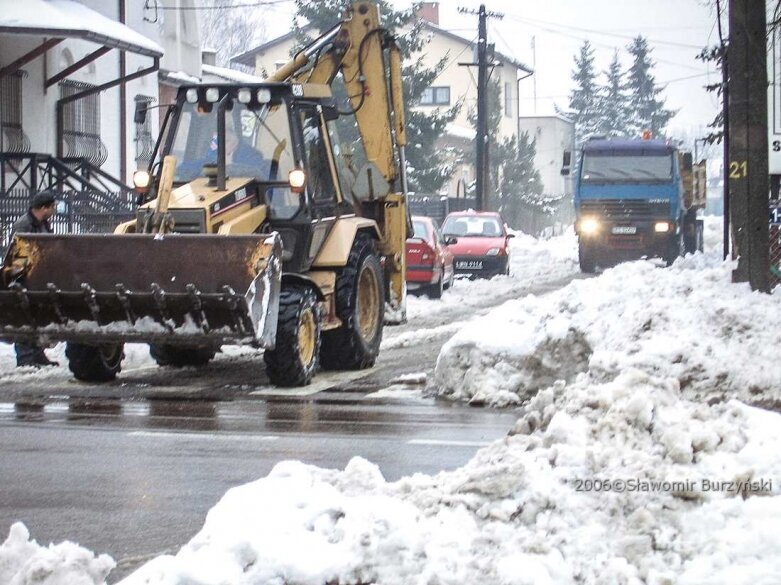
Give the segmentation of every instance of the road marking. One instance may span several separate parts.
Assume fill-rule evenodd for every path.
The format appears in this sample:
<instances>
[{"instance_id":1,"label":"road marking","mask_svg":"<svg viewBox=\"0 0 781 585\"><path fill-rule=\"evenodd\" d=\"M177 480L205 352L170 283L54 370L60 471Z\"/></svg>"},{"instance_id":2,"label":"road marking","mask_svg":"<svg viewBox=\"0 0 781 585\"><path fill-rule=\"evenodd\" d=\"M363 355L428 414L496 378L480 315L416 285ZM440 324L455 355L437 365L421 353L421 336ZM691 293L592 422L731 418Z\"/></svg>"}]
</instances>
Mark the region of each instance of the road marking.
<instances>
[{"instance_id":1,"label":"road marking","mask_svg":"<svg viewBox=\"0 0 781 585\"><path fill-rule=\"evenodd\" d=\"M132 437L155 438L195 439L247 441L245 440L266 441L275 441L280 438L277 436L259 435L237 434L196 433L172 432L133 431L127 434Z\"/></svg>"},{"instance_id":2,"label":"road marking","mask_svg":"<svg viewBox=\"0 0 781 585\"><path fill-rule=\"evenodd\" d=\"M463 447L485 447L491 445L493 442L473 441L465 441L425 439L419 439L407 441L407 444L414 445L448 446Z\"/></svg>"},{"instance_id":3,"label":"road marking","mask_svg":"<svg viewBox=\"0 0 781 585\"><path fill-rule=\"evenodd\" d=\"M364 370L354 371L336 372L325 375L316 376L315 381L306 387L288 389L271 386L250 392L249 395L258 396L293 397L307 396L318 393L336 386L368 376L376 370L373 368Z\"/></svg>"}]
</instances>

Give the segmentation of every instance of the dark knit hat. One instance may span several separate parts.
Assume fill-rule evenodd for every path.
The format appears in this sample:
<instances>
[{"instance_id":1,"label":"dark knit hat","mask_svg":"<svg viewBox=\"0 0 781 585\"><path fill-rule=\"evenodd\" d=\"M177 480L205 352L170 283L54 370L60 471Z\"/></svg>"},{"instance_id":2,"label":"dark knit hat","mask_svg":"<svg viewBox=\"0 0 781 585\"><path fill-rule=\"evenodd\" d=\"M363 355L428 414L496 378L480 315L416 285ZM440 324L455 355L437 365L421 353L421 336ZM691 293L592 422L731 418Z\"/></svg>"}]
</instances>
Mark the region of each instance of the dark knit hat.
<instances>
[{"instance_id":1,"label":"dark knit hat","mask_svg":"<svg viewBox=\"0 0 781 585\"><path fill-rule=\"evenodd\" d=\"M38 193L32 198L31 203L31 208L38 208L47 207L55 203L56 199L54 192L50 191L43 191Z\"/></svg>"}]
</instances>

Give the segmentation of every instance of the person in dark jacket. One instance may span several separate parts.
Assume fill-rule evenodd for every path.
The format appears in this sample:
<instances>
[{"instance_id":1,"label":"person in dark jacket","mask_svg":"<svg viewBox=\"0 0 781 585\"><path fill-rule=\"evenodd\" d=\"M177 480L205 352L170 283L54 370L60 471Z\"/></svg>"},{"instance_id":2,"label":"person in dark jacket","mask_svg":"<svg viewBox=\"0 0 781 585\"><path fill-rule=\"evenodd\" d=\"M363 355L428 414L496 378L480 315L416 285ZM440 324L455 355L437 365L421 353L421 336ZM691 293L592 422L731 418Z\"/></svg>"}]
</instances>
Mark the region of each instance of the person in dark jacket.
<instances>
[{"instance_id":1,"label":"person in dark jacket","mask_svg":"<svg viewBox=\"0 0 781 585\"><path fill-rule=\"evenodd\" d=\"M56 197L51 191L44 191L37 194L32 198L29 210L13 224L13 234L30 233L53 233L50 221L56 211ZM55 366L59 364L48 359L43 348L33 342L27 343L16 342L15 347L18 367L29 366L39 367L44 366Z\"/></svg>"}]
</instances>

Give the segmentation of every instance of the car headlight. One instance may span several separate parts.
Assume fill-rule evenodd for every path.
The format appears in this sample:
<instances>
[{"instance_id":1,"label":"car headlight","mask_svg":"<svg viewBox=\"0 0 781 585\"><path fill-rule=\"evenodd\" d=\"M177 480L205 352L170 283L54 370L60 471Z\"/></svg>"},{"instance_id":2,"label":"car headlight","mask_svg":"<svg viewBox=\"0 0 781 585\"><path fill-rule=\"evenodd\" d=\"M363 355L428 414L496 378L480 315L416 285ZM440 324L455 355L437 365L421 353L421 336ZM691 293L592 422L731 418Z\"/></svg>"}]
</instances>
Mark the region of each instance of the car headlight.
<instances>
[{"instance_id":1,"label":"car headlight","mask_svg":"<svg viewBox=\"0 0 781 585\"><path fill-rule=\"evenodd\" d=\"M486 254L488 256L495 256L499 254L500 252L500 248L492 248L488 250Z\"/></svg>"},{"instance_id":2,"label":"car headlight","mask_svg":"<svg viewBox=\"0 0 781 585\"><path fill-rule=\"evenodd\" d=\"M656 222L654 226L654 231L658 233L664 233L669 231L670 227L670 226L669 222Z\"/></svg>"},{"instance_id":3,"label":"car headlight","mask_svg":"<svg viewBox=\"0 0 781 585\"><path fill-rule=\"evenodd\" d=\"M593 218L583 218L580 223L580 230L583 234L590 235L594 234L598 231L599 227L599 223L597 219Z\"/></svg>"}]
</instances>

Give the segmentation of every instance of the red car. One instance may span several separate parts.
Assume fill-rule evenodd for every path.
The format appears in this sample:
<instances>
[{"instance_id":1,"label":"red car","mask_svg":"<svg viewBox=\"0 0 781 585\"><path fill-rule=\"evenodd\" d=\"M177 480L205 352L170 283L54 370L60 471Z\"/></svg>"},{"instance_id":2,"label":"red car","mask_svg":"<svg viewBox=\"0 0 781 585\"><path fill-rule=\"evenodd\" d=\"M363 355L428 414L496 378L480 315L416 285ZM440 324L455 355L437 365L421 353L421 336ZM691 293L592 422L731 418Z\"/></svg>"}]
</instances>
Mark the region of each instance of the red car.
<instances>
[{"instance_id":1,"label":"red car","mask_svg":"<svg viewBox=\"0 0 781 585\"><path fill-rule=\"evenodd\" d=\"M432 298L440 298L443 291L451 286L454 278L453 255L448 249L448 243L456 241L452 239L446 242L439 228L431 218L423 216L412 216L412 223L414 231L413 237L406 240L406 256L407 266L406 279L408 290L425 292Z\"/></svg>"},{"instance_id":2,"label":"red car","mask_svg":"<svg viewBox=\"0 0 781 585\"><path fill-rule=\"evenodd\" d=\"M509 241L514 235L508 233L500 214L493 212L464 211L450 213L445 219L442 229L445 238L457 238L456 242L447 246L454 256L456 273L465 273L473 276L490 277L501 274L509 274Z\"/></svg>"}]
</instances>

